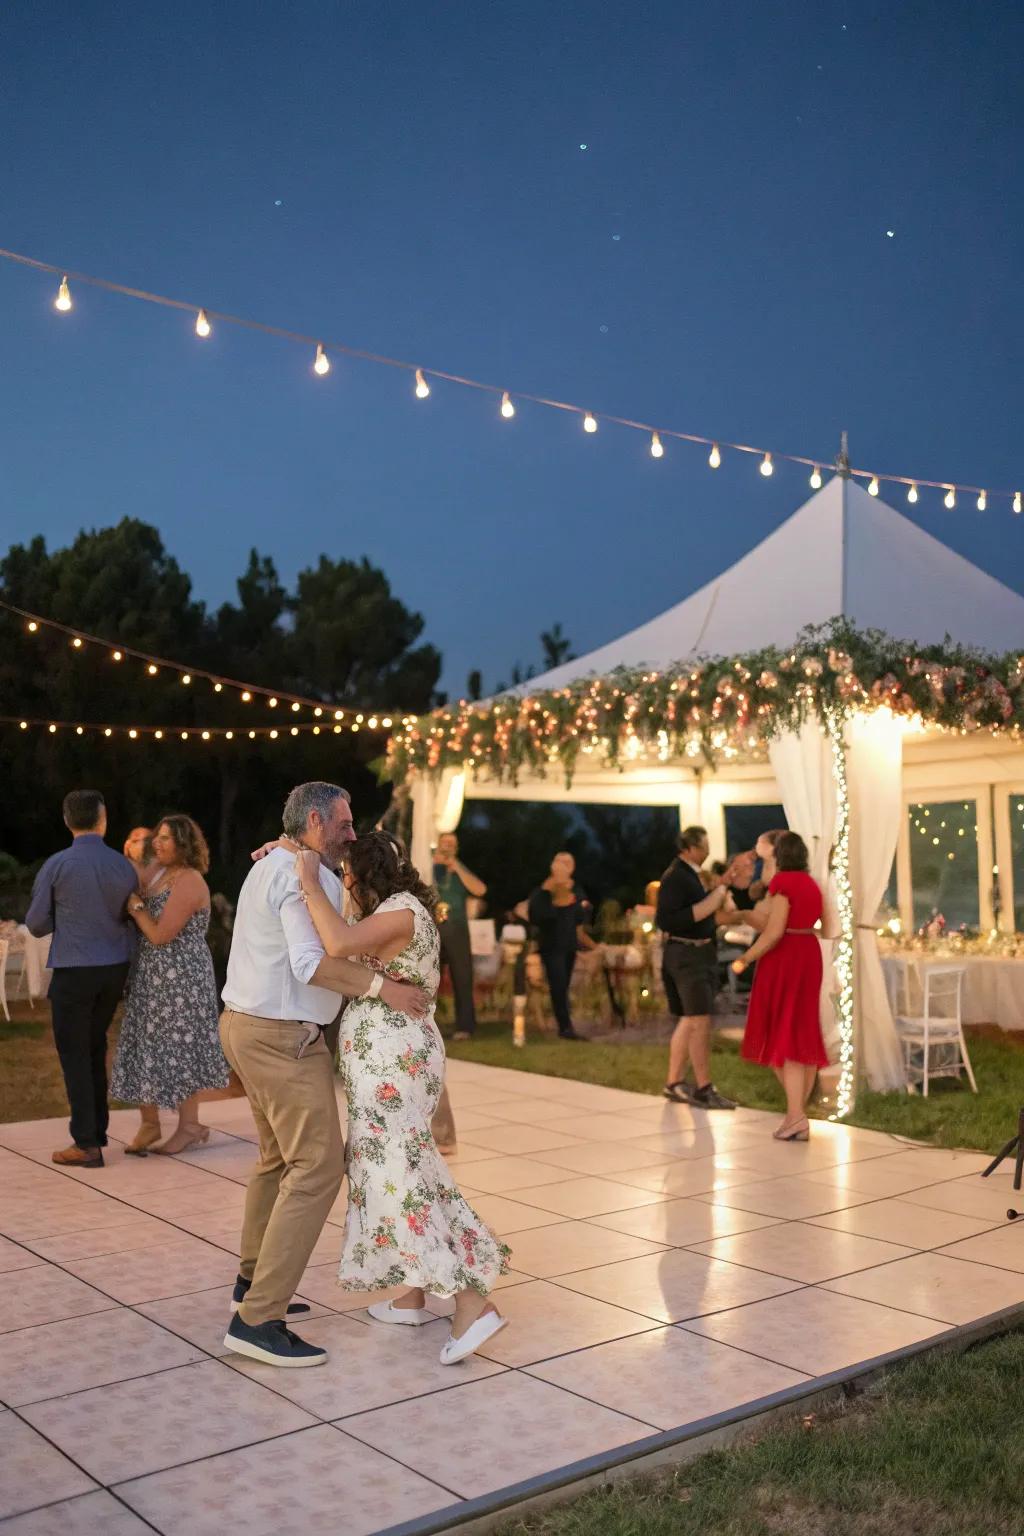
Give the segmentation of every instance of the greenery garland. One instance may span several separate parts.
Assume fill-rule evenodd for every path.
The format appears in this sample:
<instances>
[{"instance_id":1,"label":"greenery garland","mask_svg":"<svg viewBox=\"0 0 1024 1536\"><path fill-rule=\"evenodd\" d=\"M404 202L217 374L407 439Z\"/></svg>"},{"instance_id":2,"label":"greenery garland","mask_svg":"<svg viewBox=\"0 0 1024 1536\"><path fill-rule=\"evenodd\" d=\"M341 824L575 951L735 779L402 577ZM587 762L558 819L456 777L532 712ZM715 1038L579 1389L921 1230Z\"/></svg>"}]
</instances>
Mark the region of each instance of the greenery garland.
<instances>
[{"instance_id":1,"label":"greenery garland","mask_svg":"<svg viewBox=\"0 0 1024 1536\"><path fill-rule=\"evenodd\" d=\"M950 642L921 648L875 630L859 631L841 618L803 631L790 649L767 648L733 657L704 657L655 671L621 668L602 677L582 678L563 688L445 707L404 726L389 742L385 774L398 785L418 773L438 774L447 768L469 768L482 775L515 782L523 770L542 776L558 765L569 785L581 759L621 766L632 760L699 758L709 763L740 753L757 754L780 730L797 725L810 713L883 706L960 734L980 730L1018 735L1024 727L1024 655L992 656Z\"/></svg>"}]
</instances>

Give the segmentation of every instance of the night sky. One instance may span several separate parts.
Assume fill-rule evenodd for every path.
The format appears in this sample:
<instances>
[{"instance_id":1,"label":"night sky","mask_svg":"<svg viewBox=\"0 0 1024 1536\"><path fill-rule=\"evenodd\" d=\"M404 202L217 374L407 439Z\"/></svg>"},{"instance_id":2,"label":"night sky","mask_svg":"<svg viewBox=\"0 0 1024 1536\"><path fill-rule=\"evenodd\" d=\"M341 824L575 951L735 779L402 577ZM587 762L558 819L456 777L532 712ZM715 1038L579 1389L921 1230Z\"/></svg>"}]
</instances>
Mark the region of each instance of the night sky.
<instances>
[{"instance_id":1,"label":"night sky","mask_svg":"<svg viewBox=\"0 0 1024 1536\"><path fill-rule=\"evenodd\" d=\"M1016 3L713 3L510 3L59 5L9 6L0 22L0 244L63 265L424 364L670 427L831 459L844 426L858 466L1013 489L1024 481L1021 425L1024 13ZM353 361L314 379L308 351L222 326L201 343L186 317L77 287L72 315L53 314L54 280L0 262L0 544L43 533L51 547L129 514L154 522L209 603L228 597L254 543L289 577L323 551L377 561L445 655L444 684L456 694L475 665L488 684L540 658L539 632L559 619L581 653L674 603L754 545L809 495L805 471L781 466L767 483L752 458L729 456L714 474L703 450L672 443L655 463L642 436L609 427L588 438L575 417L524 405L505 423L491 398L441 384L418 403L407 375ZM983 515L965 498L951 514L931 492L912 509L893 491L894 505L992 573L1024 590L1024 521L994 499Z\"/></svg>"}]
</instances>

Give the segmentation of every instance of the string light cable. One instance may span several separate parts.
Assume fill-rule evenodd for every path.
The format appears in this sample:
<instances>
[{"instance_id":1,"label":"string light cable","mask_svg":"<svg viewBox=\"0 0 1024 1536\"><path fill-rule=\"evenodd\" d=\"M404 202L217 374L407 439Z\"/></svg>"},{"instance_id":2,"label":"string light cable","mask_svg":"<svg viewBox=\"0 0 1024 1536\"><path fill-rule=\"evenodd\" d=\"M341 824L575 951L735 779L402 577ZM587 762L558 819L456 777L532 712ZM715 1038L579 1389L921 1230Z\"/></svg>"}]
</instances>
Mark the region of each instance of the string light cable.
<instances>
[{"instance_id":1,"label":"string light cable","mask_svg":"<svg viewBox=\"0 0 1024 1536\"><path fill-rule=\"evenodd\" d=\"M328 717L321 723L289 724L283 720L280 726L262 726L251 728L241 725L231 727L208 725L132 725L60 720L13 715L0 715L0 725L13 726L24 732L40 730L51 736L70 733L79 736L98 734L108 738L128 738L133 740L148 737L156 740L209 741L219 739L243 743L249 741L284 740L304 735L338 735L348 732L372 731L388 728L383 721L360 714L344 725Z\"/></svg>"},{"instance_id":2,"label":"string light cable","mask_svg":"<svg viewBox=\"0 0 1024 1536\"><path fill-rule=\"evenodd\" d=\"M601 422L642 433L648 440L651 458L664 458L664 440L679 441L710 449L708 463L713 470L720 466L724 450L758 457L762 476L771 477L776 460L810 469L809 484L816 490L822 484L823 457L811 457L654 425L526 391L509 391L507 387L296 331L66 268L22 253L0 248L0 259L61 278L53 307L62 314L74 310L71 283L185 313L192 318L196 336L208 338L215 322L269 335L313 350L312 371L323 376L331 371L330 355L371 363L412 374L415 396L422 401L431 396L431 379L481 392L497 399L499 415L507 420L515 416L515 400L577 415L586 433L595 434ZM985 511L990 499L1009 500L1014 513L1021 514L1024 506L1021 490L995 490L986 487L858 468L849 465L844 459L834 467L845 476L865 482L872 495L878 495L881 483L904 487L908 503L916 504L922 487L942 492L946 509L955 509L957 492L974 497L978 511Z\"/></svg>"}]
</instances>

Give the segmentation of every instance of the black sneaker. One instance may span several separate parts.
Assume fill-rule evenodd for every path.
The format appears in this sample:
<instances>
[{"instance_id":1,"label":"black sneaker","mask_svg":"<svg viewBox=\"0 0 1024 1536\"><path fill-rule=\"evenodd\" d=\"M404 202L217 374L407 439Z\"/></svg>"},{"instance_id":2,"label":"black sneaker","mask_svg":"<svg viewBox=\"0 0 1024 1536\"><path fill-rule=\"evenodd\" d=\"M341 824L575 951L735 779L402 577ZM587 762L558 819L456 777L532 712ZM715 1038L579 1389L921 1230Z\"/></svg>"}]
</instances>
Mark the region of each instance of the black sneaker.
<instances>
[{"instance_id":1,"label":"black sneaker","mask_svg":"<svg viewBox=\"0 0 1024 1536\"><path fill-rule=\"evenodd\" d=\"M565 1040L587 1042L589 1038L577 1032L573 1026L566 1030L558 1030L558 1038Z\"/></svg>"},{"instance_id":2,"label":"black sneaker","mask_svg":"<svg viewBox=\"0 0 1024 1536\"><path fill-rule=\"evenodd\" d=\"M708 1083L702 1088L690 1090L689 1101L694 1107L708 1109L733 1110L737 1107L735 1102L730 1100L718 1092L712 1083Z\"/></svg>"},{"instance_id":3,"label":"black sneaker","mask_svg":"<svg viewBox=\"0 0 1024 1536\"><path fill-rule=\"evenodd\" d=\"M236 1314L241 1303L251 1287L252 1282L239 1275L236 1280L230 1305L231 1314ZM295 1316L309 1313L311 1309L310 1304L293 1302L287 1306L287 1316Z\"/></svg>"},{"instance_id":4,"label":"black sneaker","mask_svg":"<svg viewBox=\"0 0 1024 1536\"><path fill-rule=\"evenodd\" d=\"M328 1359L326 1350L302 1340L288 1329L281 1319L254 1326L247 1325L237 1313L232 1317L224 1342L225 1347L234 1352L272 1366L296 1368L324 1365Z\"/></svg>"}]
</instances>

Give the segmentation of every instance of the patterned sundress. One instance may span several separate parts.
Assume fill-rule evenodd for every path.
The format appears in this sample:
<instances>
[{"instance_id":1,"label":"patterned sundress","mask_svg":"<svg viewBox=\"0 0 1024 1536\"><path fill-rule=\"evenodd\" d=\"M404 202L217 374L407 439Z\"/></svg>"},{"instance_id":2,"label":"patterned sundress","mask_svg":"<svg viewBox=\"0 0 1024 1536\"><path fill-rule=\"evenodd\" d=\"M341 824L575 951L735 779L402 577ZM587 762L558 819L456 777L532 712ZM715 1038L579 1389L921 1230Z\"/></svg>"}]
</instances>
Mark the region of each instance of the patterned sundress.
<instances>
[{"instance_id":1,"label":"patterned sundress","mask_svg":"<svg viewBox=\"0 0 1024 1536\"><path fill-rule=\"evenodd\" d=\"M219 1005L211 954L206 939L211 910L204 908L192 914L176 937L165 945L154 945L141 932L130 975L111 1081L111 1096L129 1104L154 1104L171 1110L197 1091L228 1086L229 1071L219 1040ZM150 918L158 921L171 891L169 886L144 899Z\"/></svg>"},{"instance_id":2,"label":"patterned sundress","mask_svg":"<svg viewBox=\"0 0 1024 1536\"><path fill-rule=\"evenodd\" d=\"M486 1296L508 1268L510 1251L472 1210L453 1180L431 1134L431 1121L443 1088L445 1059L443 1043L431 1010L420 1020L390 1009L381 998L350 1002L342 1015L340 1039L341 1069L347 1096L349 1205L338 1282L346 1290L369 1291L405 1284L445 1298L469 1287ZM414 933L407 947L384 968L392 979L414 982L435 999L440 979L437 927L422 904L409 893L398 893L384 900L376 911L407 909L413 913ZM380 962L367 958L366 963L381 969Z\"/></svg>"}]
</instances>

